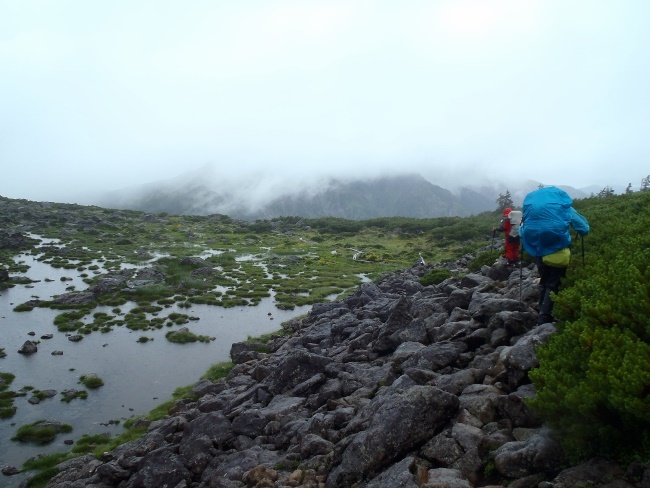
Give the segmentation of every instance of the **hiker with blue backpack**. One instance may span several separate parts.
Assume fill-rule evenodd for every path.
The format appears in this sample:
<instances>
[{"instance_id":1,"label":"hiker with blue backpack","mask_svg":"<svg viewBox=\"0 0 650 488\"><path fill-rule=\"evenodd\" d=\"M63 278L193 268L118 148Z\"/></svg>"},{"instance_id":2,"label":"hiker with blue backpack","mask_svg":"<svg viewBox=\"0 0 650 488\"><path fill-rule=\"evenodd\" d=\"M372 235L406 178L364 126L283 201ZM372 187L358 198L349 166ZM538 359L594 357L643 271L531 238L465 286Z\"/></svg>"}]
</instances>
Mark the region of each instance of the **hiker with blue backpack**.
<instances>
[{"instance_id":1,"label":"hiker with blue backpack","mask_svg":"<svg viewBox=\"0 0 650 488\"><path fill-rule=\"evenodd\" d=\"M546 323L554 321L552 314L553 303L551 293L557 293L570 261L570 247L572 242L570 228L574 229L581 237L587 234L590 229L587 220L572 207L573 200L565 191L553 186L540 188L526 195L523 204L523 218L520 233L524 250L533 257L539 271L541 291L539 302L539 313L538 324Z\"/></svg>"}]
</instances>

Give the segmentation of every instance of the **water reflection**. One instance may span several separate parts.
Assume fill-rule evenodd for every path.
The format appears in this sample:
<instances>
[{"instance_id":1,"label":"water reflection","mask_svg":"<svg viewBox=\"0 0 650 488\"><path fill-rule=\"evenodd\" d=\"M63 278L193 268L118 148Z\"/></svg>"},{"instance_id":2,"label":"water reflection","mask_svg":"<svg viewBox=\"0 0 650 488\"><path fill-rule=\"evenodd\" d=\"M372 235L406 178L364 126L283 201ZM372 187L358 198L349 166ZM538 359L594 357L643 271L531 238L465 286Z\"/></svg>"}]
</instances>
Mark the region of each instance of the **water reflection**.
<instances>
[{"instance_id":1,"label":"water reflection","mask_svg":"<svg viewBox=\"0 0 650 488\"><path fill-rule=\"evenodd\" d=\"M175 344L168 342L164 336L171 328L165 327L159 330L132 331L124 327L115 327L108 333L92 332L77 343L70 342L66 335L57 331L53 321L60 311L38 308L28 312L14 312L13 307L36 297L46 301L65 292L70 285L81 291L87 287L79 271L53 267L37 260L37 256L24 254L16 257L30 267L23 275L37 282L27 285L19 285L0 292L0 327L3 347L7 356L0 360L0 371L14 373L15 377L10 389L16 392L27 385L39 390L55 389L59 394L36 405L27 402L31 395L14 399L17 411L13 418L0 420L0 465L21 466L25 460L38 454L45 454L69 449L64 444L65 439L77 440L84 433L94 434L103 433L119 434L123 427L109 424L111 420L123 420L135 414L143 414L170 397L175 388L193 383L213 364L228 360L231 343L278 330L282 322L307 312L311 306L298 307L292 311L276 309L273 298L265 298L255 307L222 308L194 303L189 309L180 309L175 304L165 308L165 313L177 312L200 318L185 325L196 334L217 337L210 343ZM42 419L56 420L74 426L74 432L57 437L52 443L43 446L16 443L10 440L19 426ZM78 376L96 372L104 381L104 387L90 391L86 400L77 399L69 403L62 402L60 392L66 389L81 389ZM27 356L16 353L27 339L40 341L37 353ZM154 340L146 343L136 342L142 334ZM45 334L53 334L52 339L38 339ZM129 310L135 303L122 305L123 310ZM56 350L64 351L62 356L51 355ZM107 306L92 311L109 311ZM10 480L1 476L0 485Z\"/></svg>"}]
</instances>

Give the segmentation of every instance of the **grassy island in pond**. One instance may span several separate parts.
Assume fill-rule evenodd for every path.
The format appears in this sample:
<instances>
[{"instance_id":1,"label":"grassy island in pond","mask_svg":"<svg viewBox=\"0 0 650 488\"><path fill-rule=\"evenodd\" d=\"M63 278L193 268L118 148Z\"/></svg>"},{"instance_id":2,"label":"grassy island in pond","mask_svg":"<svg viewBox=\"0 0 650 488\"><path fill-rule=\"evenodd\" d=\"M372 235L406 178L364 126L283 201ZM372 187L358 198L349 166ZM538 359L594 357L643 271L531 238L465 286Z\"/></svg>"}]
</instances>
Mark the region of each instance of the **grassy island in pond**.
<instances>
[{"instance_id":1,"label":"grassy island in pond","mask_svg":"<svg viewBox=\"0 0 650 488\"><path fill-rule=\"evenodd\" d=\"M19 428L12 440L22 442L32 442L42 444L51 442L60 433L68 433L72 431L72 426L53 421L41 420L31 424L25 425Z\"/></svg>"},{"instance_id":2,"label":"grassy island in pond","mask_svg":"<svg viewBox=\"0 0 650 488\"><path fill-rule=\"evenodd\" d=\"M92 389L98 388L104 385L103 381L100 377L95 374L89 374L87 375L82 375L79 379L82 384L87 388Z\"/></svg>"}]
</instances>

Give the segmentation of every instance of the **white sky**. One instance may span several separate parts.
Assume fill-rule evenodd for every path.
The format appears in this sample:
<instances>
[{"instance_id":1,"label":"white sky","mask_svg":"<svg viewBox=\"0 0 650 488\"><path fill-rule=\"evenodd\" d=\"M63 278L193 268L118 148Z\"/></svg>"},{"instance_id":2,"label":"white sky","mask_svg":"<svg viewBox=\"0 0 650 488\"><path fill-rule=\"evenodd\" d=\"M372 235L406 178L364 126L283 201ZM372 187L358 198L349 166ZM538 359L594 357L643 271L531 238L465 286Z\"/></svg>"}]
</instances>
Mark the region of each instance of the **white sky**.
<instances>
[{"instance_id":1,"label":"white sky","mask_svg":"<svg viewBox=\"0 0 650 488\"><path fill-rule=\"evenodd\" d=\"M650 3L646 0L341 0L256 0L149 0L0 0L0 196L38 200L68 201L81 191L101 192L168 178L212 164L217 177L297 181L318 175L374 176L380 172L419 172L434 184L475 183L481 178L520 178L573 186L638 184L650 171Z\"/></svg>"}]
</instances>

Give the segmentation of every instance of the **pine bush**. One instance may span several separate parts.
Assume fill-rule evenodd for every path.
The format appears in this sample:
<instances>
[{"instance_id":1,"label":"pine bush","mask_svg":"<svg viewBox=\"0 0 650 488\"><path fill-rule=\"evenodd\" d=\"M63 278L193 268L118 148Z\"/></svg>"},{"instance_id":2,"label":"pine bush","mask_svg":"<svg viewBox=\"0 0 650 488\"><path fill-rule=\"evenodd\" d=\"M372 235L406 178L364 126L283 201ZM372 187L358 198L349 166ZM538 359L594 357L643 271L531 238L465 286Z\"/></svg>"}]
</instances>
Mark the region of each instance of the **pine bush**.
<instances>
[{"instance_id":1,"label":"pine bush","mask_svg":"<svg viewBox=\"0 0 650 488\"><path fill-rule=\"evenodd\" d=\"M565 448L574 459L597 455L618 459L650 459L650 343L650 195L642 192L603 199L594 198L576 202L576 208L589 219L592 231L584 240L588 251L585 265L575 259L562 289L555 300L554 314L558 320L558 332L538 352L540 367L530 372L530 377L539 392L531 404L562 436ZM574 247L574 256L580 255Z\"/></svg>"}]
</instances>

